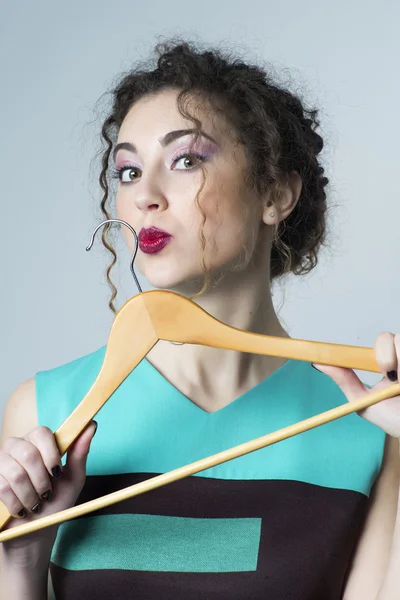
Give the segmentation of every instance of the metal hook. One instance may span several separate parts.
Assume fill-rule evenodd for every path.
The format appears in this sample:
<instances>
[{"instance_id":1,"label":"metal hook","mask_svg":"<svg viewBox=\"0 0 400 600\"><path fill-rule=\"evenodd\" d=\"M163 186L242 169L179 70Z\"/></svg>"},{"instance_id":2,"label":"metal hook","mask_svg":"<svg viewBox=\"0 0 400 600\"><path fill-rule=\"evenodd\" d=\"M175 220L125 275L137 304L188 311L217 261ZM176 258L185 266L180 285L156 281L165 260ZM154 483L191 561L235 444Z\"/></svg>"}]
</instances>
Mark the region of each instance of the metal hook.
<instances>
[{"instance_id":1,"label":"metal hook","mask_svg":"<svg viewBox=\"0 0 400 600\"><path fill-rule=\"evenodd\" d=\"M136 247L131 259L130 268L134 279L138 289L140 293L142 293L142 289L135 273L134 268L134 260L135 260L138 248L138 237L135 230L131 226L131 225L124 221L119 219L110 219L104 221L100 224L97 227L93 232L91 240L89 244L86 248L86 251L90 251L93 245L95 236L98 230L106 224L109 223L118 223L123 224L128 227L135 237Z\"/></svg>"}]
</instances>

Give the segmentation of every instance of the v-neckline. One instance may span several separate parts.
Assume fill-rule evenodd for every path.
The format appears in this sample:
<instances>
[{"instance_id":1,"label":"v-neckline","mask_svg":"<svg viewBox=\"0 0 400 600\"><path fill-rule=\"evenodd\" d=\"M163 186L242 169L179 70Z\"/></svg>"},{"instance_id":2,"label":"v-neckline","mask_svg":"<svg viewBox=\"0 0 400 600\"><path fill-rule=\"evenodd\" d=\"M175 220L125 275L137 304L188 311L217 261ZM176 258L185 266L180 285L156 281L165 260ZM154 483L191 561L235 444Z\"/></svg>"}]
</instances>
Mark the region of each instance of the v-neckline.
<instances>
[{"instance_id":1,"label":"v-neckline","mask_svg":"<svg viewBox=\"0 0 400 600\"><path fill-rule=\"evenodd\" d=\"M154 372L156 377L160 378L165 384L173 390L176 395L181 397L188 403L189 407L193 407L193 409L208 417L219 414L230 409L244 401L244 399L258 392L262 388L268 385L283 373L289 369L293 364L299 362L293 359L289 359L282 365L272 373L262 380L257 384L221 408L215 411L209 412L200 407L181 391L151 363L147 357L144 357L144 361L148 368Z\"/></svg>"}]
</instances>

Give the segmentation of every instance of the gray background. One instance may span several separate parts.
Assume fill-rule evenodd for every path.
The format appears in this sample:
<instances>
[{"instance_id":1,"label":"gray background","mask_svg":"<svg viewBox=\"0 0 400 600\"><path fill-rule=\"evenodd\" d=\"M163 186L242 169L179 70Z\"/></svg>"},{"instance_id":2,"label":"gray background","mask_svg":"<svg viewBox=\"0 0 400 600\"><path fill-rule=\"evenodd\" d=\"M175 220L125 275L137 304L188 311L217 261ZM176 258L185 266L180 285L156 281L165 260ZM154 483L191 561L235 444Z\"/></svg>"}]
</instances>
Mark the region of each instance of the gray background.
<instances>
[{"instance_id":1,"label":"gray background","mask_svg":"<svg viewBox=\"0 0 400 600\"><path fill-rule=\"evenodd\" d=\"M281 316L292 337L371 347L379 331L400 331L399 304L400 295L399 244L400 211L399 174L399 43L400 4L394 1L370 2L353 0L268 2L264 0L181 2L85 2L23 1L2 4L0 11L0 36L1 187L0 402L1 412L10 393L22 380L88 353L106 343L113 317L108 308L108 289L103 272L109 260L98 239L91 253L84 251L93 229L102 219L98 207L101 192L96 182L96 169L88 169L96 147L100 121L89 127L96 101L121 71L148 55L158 36L182 35L236 50L249 60L268 60L321 110L327 172L330 179L330 249L321 253L319 266L305 278L288 277L284 286L276 287L274 297ZM115 279L120 289L118 306L136 292L129 270L129 257L122 254ZM369 384L380 378L374 374L360 373Z\"/></svg>"}]
</instances>

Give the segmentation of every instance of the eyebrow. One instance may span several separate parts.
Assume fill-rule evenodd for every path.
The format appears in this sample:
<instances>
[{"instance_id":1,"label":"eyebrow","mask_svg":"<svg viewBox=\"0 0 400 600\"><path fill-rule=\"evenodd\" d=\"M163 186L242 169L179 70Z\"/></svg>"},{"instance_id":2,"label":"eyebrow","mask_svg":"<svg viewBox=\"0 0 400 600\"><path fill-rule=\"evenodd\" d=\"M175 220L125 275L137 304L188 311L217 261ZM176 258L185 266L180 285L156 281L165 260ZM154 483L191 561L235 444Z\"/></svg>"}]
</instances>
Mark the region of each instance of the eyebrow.
<instances>
[{"instance_id":1,"label":"eyebrow","mask_svg":"<svg viewBox=\"0 0 400 600\"><path fill-rule=\"evenodd\" d=\"M171 131L161 138L158 140L163 148L177 139L181 137L189 135L193 133L197 133L197 129L181 129L179 130ZM134 144L129 142L122 142L117 144L113 152L113 158L115 162L116 155L119 150L124 149L136 153L137 150ZM204 132L200 132L201 136L206 138L216 144L216 141L209 135Z\"/></svg>"}]
</instances>

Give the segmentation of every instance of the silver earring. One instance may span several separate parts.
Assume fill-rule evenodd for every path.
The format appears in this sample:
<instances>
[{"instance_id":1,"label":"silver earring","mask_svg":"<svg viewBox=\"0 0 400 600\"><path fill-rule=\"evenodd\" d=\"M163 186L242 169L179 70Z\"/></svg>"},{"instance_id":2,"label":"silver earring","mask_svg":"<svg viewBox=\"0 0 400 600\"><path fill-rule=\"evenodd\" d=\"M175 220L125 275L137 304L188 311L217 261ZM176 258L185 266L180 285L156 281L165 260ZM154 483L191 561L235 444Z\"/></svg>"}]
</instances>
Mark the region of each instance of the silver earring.
<instances>
[{"instance_id":1,"label":"silver earring","mask_svg":"<svg viewBox=\"0 0 400 600\"><path fill-rule=\"evenodd\" d=\"M274 216L274 212L272 212L268 214L270 215L268 216L273 217Z\"/></svg>"}]
</instances>

